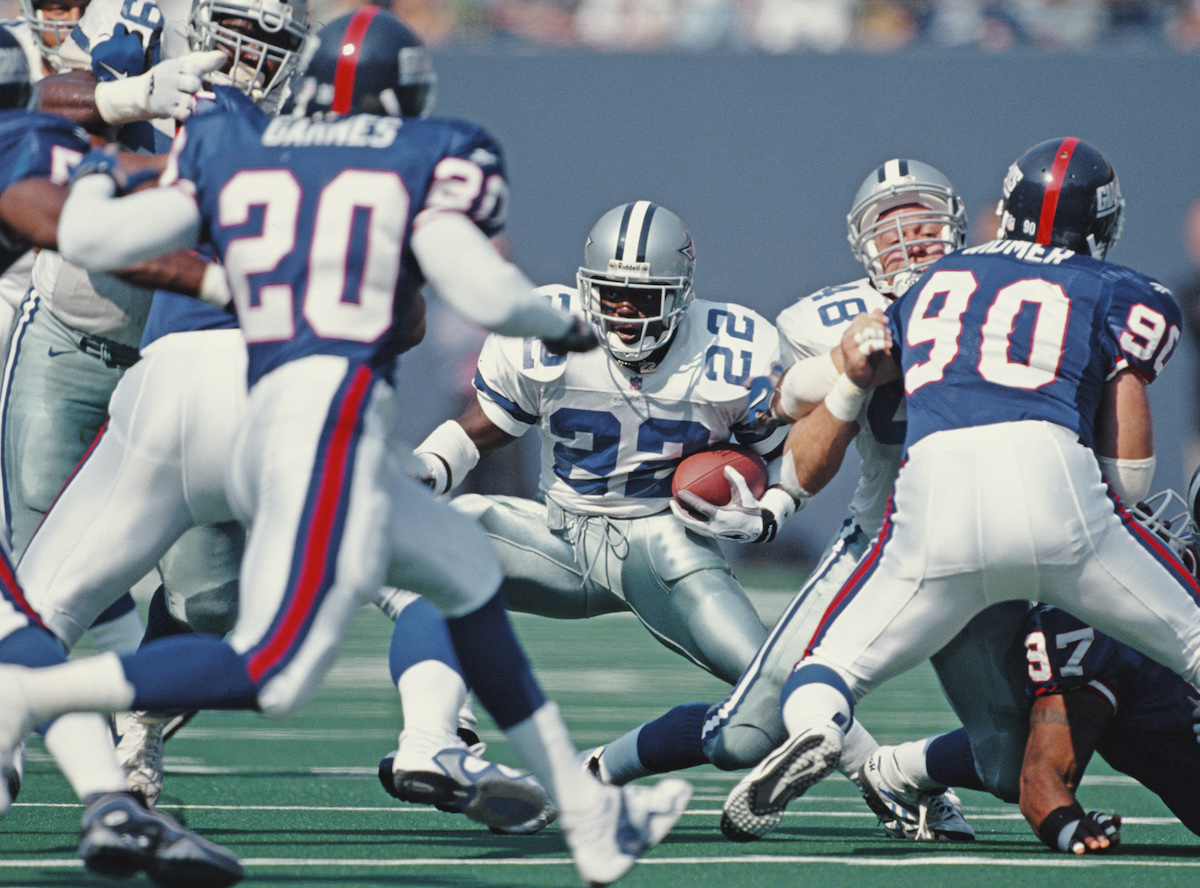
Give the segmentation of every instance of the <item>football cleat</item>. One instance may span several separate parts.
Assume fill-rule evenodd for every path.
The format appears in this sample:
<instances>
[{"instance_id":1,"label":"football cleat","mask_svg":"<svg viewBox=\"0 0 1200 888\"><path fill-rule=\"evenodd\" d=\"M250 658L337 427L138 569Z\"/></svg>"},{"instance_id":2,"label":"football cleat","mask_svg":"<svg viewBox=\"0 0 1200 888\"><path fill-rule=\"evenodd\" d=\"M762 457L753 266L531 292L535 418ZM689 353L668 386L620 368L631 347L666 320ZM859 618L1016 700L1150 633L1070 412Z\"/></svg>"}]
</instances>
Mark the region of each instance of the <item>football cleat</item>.
<instances>
[{"instance_id":1,"label":"football cleat","mask_svg":"<svg viewBox=\"0 0 1200 888\"><path fill-rule=\"evenodd\" d=\"M226 888L240 881L246 875L239 862L230 852L181 825L166 815L144 805L135 793L126 791L96 795L86 798L78 853L88 870L103 876L125 878L143 870L160 888Z\"/></svg>"},{"instance_id":2,"label":"football cleat","mask_svg":"<svg viewBox=\"0 0 1200 888\"><path fill-rule=\"evenodd\" d=\"M602 787L602 804L590 811L580 812L570 818L564 817L561 825L577 871L584 883L594 888L611 884L627 873L643 853L660 842L672 828L686 808L692 793L692 785L678 778L667 778L652 786Z\"/></svg>"},{"instance_id":3,"label":"football cleat","mask_svg":"<svg viewBox=\"0 0 1200 888\"><path fill-rule=\"evenodd\" d=\"M479 758L456 736L440 736L424 732L404 730L400 737L400 747L380 761L379 778L386 792L402 801L432 805L442 811L463 814L495 831L507 834L524 834L537 831L556 819L557 813L545 790L533 777L515 769Z\"/></svg>"},{"instance_id":4,"label":"football cleat","mask_svg":"<svg viewBox=\"0 0 1200 888\"><path fill-rule=\"evenodd\" d=\"M162 790L164 775L164 724L143 712L127 712L120 717L120 739L116 747L117 758L125 774L129 788L141 795L149 806L155 806Z\"/></svg>"},{"instance_id":5,"label":"football cleat","mask_svg":"<svg viewBox=\"0 0 1200 888\"><path fill-rule=\"evenodd\" d=\"M735 786L724 803L720 826L722 832L730 841L746 842L762 838L779 824L787 804L831 773L840 761L843 734L832 724L823 729L810 729L802 731L771 752Z\"/></svg>"},{"instance_id":6,"label":"football cleat","mask_svg":"<svg viewBox=\"0 0 1200 888\"><path fill-rule=\"evenodd\" d=\"M881 749L871 755L860 771L859 781L865 802L879 818L881 826L892 836L919 841L943 841L966 842L975 841L975 832L965 818L962 803L956 793L949 789L939 793L925 792L903 792L894 790L888 786L881 773L880 757L885 750Z\"/></svg>"}]
</instances>

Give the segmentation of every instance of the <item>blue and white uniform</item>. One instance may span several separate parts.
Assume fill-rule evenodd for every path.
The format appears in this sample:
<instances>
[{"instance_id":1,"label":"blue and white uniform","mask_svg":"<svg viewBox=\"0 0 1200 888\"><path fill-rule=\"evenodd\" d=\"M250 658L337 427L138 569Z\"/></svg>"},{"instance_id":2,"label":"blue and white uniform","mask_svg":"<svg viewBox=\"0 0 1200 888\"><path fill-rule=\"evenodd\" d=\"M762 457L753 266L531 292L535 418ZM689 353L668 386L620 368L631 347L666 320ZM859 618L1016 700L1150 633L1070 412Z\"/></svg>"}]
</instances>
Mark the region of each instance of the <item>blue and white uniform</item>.
<instances>
[{"instance_id":1,"label":"blue and white uniform","mask_svg":"<svg viewBox=\"0 0 1200 888\"><path fill-rule=\"evenodd\" d=\"M581 354L550 356L537 340L490 336L482 349L475 378L479 405L494 425L515 438L535 428L542 444L538 500L507 496L467 494L451 504L482 522L503 565L505 598L510 609L559 618L580 618L631 610L660 642L728 682L736 681L767 632L715 540L691 532L670 512L672 474L682 458L734 437L767 456L782 444L781 430L765 438L752 428L747 381L766 374L778 358L778 336L772 323L741 305L694 300L684 314L659 365L648 373L619 364L603 347ZM553 285L538 290L572 313L583 314L578 288Z\"/></svg>"},{"instance_id":2,"label":"blue and white uniform","mask_svg":"<svg viewBox=\"0 0 1200 888\"><path fill-rule=\"evenodd\" d=\"M1200 585L1161 541L1132 518L1104 480L1091 447L1097 410L1106 381L1127 367L1148 382L1155 378L1174 350L1181 326L1180 311L1169 291L1149 278L1115 264L1027 242L998 241L943 257L888 312L902 361L908 406L905 462L898 475L892 505L875 544L830 605L789 688L798 692L808 683L831 685L843 695L842 720L871 688L930 657L984 607L1005 600L1031 598L1067 609L1193 680L1200 677ZM837 719L830 713L812 712L816 725Z\"/></svg>"},{"instance_id":3,"label":"blue and white uniform","mask_svg":"<svg viewBox=\"0 0 1200 888\"><path fill-rule=\"evenodd\" d=\"M1200 780L1200 748L1194 730L1194 708L1200 701L1196 688L1165 667L1059 609L1043 605L1029 610L1024 628L1028 664L1026 689L1031 697L1084 690L1102 696L1113 712L1097 738L1096 750L1111 767L1129 775L1158 795L1188 829L1200 835L1200 803L1194 790Z\"/></svg>"}]
</instances>

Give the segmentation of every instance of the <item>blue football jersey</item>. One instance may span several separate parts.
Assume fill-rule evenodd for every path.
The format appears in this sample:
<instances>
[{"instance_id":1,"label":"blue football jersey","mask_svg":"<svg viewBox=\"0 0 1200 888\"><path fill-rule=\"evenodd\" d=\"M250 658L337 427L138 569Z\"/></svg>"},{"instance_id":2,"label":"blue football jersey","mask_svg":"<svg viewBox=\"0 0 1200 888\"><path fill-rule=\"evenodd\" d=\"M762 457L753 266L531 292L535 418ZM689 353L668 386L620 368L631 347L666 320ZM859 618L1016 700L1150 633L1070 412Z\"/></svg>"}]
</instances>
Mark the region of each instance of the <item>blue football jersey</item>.
<instances>
[{"instance_id":1,"label":"blue football jersey","mask_svg":"<svg viewBox=\"0 0 1200 888\"><path fill-rule=\"evenodd\" d=\"M56 115L30 112L20 109L0 110L0 192L15 183L30 178L46 179L65 186L71 169L90 148L90 142L84 130L65 118ZM6 232L0 231L0 272L5 270L29 249L29 244L15 242Z\"/></svg>"},{"instance_id":2,"label":"blue football jersey","mask_svg":"<svg viewBox=\"0 0 1200 888\"><path fill-rule=\"evenodd\" d=\"M889 310L893 334L901 355L908 405L906 447L935 431L1025 420L1044 420L1072 429L1088 447L1094 442L1094 422L1105 381L1118 371L1129 367L1149 382L1155 378L1174 351L1182 326L1181 312L1171 292L1153 279L1127 268L1066 250L1025 242L1001 240L953 253L935 263Z\"/></svg>"},{"instance_id":3,"label":"blue football jersey","mask_svg":"<svg viewBox=\"0 0 1200 888\"><path fill-rule=\"evenodd\" d=\"M202 237L213 245L228 274L238 318L249 348L249 384L285 362L315 354L336 354L390 376L397 356L408 344L407 316L425 280L408 243L414 219L425 208L465 212L489 236L502 229L507 199L501 149L491 136L474 124L442 118L412 119L357 115L326 122L306 118L270 117L257 112L215 112L190 119L177 138L163 181L193 193L203 220Z\"/></svg>"}]
</instances>

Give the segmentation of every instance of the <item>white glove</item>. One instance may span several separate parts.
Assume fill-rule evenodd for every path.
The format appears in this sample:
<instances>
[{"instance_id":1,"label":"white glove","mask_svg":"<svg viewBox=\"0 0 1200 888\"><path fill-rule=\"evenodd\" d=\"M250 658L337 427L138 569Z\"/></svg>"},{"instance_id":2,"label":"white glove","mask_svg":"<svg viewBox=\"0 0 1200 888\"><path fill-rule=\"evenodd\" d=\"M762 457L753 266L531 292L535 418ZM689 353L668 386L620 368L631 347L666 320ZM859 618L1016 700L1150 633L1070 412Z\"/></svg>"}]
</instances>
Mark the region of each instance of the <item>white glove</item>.
<instances>
[{"instance_id":1,"label":"white glove","mask_svg":"<svg viewBox=\"0 0 1200 888\"><path fill-rule=\"evenodd\" d=\"M95 102L101 117L108 123L116 125L138 120L170 117L180 121L186 120L194 111L196 104L195 93L202 89L204 76L221 68L227 63L228 57L220 49L201 52L194 52L175 59L164 60L139 76L98 83L95 90Z\"/></svg>"},{"instance_id":2,"label":"white glove","mask_svg":"<svg viewBox=\"0 0 1200 888\"><path fill-rule=\"evenodd\" d=\"M406 467L410 476L415 480L427 486L436 494L440 496L448 491L449 483L449 470L446 461L432 452L424 451L418 451L413 453L414 460L409 462Z\"/></svg>"},{"instance_id":3,"label":"white glove","mask_svg":"<svg viewBox=\"0 0 1200 888\"><path fill-rule=\"evenodd\" d=\"M670 508L679 520L689 529L699 534L713 538L741 542L767 542L774 538L781 523L795 511L795 503L787 493L778 488L770 488L760 501L753 495L743 477L733 467L725 466L724 473L731 486L731 500L726 506L716 506L683 489L678 495L679 502L671 500ZM778 509L779 513L763 505L769 503ZM688 509L700 514L703 519L689 513Z\"/></svg>"}]
</instances>

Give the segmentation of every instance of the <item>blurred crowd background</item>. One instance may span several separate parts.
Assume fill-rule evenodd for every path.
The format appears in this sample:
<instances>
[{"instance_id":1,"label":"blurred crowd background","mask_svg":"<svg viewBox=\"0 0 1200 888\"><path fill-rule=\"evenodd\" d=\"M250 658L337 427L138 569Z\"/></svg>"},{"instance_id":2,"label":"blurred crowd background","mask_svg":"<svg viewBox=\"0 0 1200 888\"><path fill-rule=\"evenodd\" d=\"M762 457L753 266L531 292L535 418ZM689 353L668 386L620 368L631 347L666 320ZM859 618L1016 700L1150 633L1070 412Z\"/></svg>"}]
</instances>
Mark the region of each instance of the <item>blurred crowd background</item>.
<instances>
[{"instance_id":1,"label":"blurred crowd background","mask_svg":"<svg viewBox=\"0 0 1200 888\"><path fill-rule=\"evenodd\" d=\"M967 48L996 53L1017 47L1066 52L1109 48L1137 51L1191 52L1200 49L1200 0L393 0L391 8L435 47L471 45L500 48L578 47L600 51L737 51L771 53L889 52L911 47ZM353 4L352 0L314 0L317 19L327 19Z\"/></svg>"}]
</instances>

